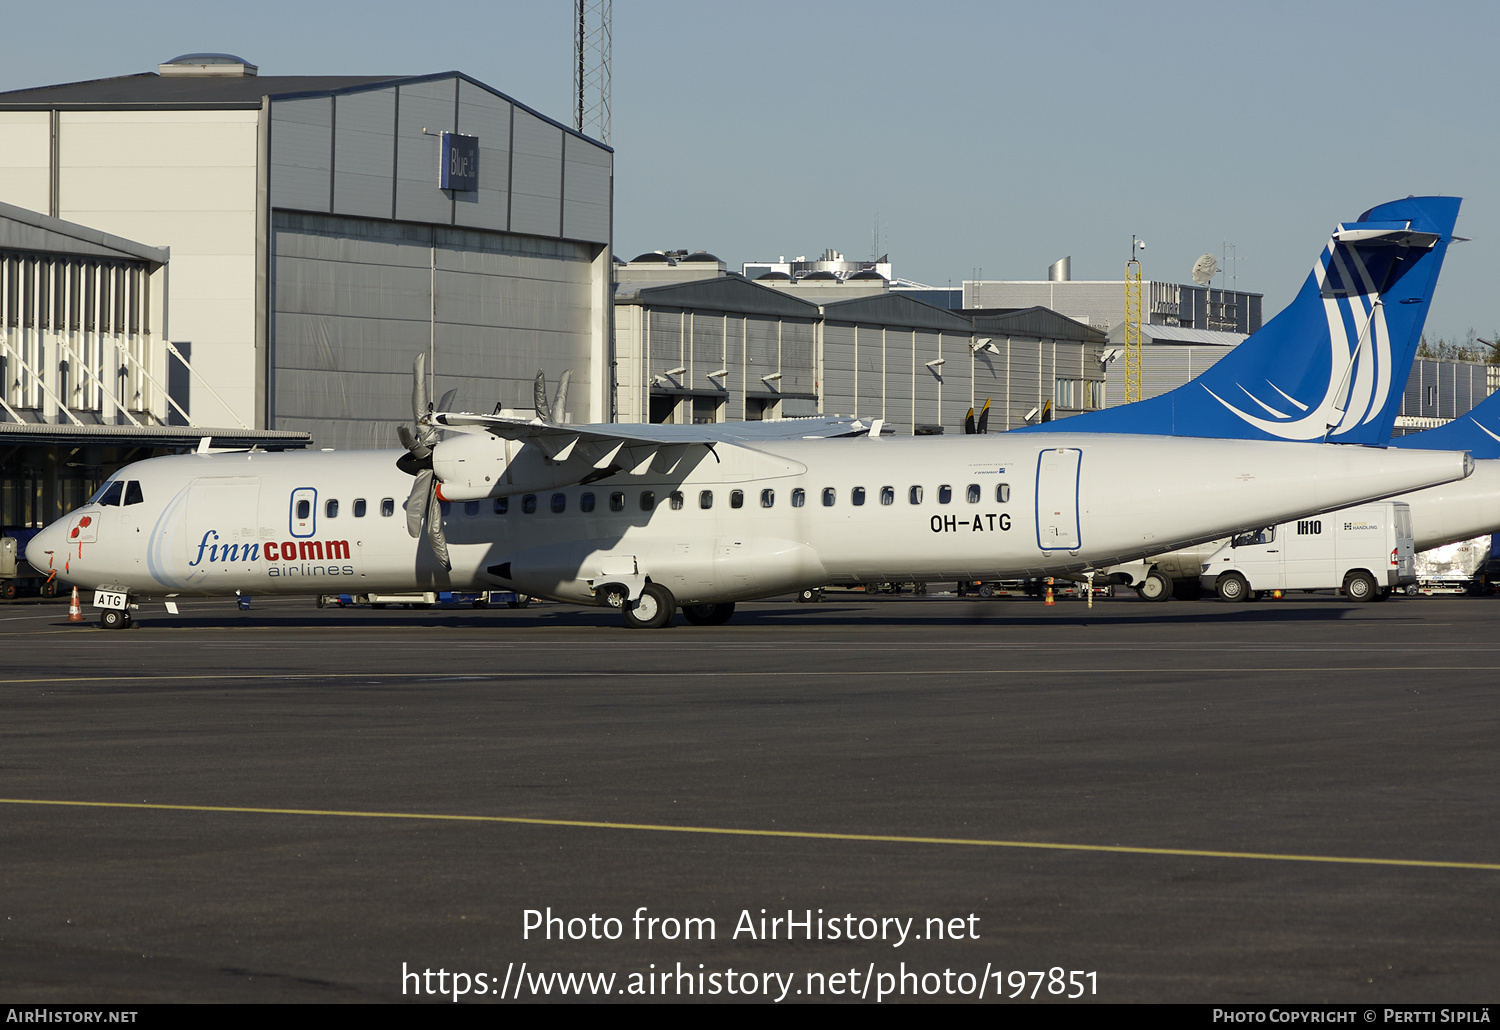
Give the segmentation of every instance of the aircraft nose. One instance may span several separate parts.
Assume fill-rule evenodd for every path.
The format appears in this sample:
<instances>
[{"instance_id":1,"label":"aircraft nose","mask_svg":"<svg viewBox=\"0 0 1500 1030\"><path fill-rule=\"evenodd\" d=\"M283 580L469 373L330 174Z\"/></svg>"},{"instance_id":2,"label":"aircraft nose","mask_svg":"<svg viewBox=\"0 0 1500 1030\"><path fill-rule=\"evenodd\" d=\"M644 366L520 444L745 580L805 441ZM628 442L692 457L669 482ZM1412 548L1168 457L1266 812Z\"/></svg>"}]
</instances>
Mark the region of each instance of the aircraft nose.
<instances>
[{"instance_id":1,"label":"aircraft nose","mask_svg":"<svg viewBox=\"0 0 1500 1030\"><path fill-rule=\"evenodd\" d=\"M60 557L64 548L67 522L67 518L55 522L41 530L27 543L24 554L24 560L34 568L44 572L55 565L60 566L60 562L50 561L56 557Z\"/></svg>"}]
</instances>

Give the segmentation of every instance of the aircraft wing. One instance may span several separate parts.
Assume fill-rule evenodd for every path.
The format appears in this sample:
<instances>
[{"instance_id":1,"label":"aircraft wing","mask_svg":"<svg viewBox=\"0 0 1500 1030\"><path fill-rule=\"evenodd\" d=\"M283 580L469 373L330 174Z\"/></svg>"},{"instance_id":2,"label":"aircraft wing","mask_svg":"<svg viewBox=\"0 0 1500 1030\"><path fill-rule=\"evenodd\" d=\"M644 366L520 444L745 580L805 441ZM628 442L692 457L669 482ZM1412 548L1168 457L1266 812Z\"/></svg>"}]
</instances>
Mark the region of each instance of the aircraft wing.
<instances>
[{"instance_id":1,"label":"aircraft wing","mask_svg":"<svg viewBox=\"0 0 1500 1030\"><path fill-rule=\"evenodd\" d=\"M539 444L544 451L562 451L572 443L610 446L647 444L656 446L729 443L748 444L765 441L803 439L818 439L869 434L870 424L856 419L839 416L692 425L636 424L632 423L572 425L494 415L459 413L434 413L430 419L437 425L448 427L478 427L502 438Z\"/></svg>"}]
</instances>

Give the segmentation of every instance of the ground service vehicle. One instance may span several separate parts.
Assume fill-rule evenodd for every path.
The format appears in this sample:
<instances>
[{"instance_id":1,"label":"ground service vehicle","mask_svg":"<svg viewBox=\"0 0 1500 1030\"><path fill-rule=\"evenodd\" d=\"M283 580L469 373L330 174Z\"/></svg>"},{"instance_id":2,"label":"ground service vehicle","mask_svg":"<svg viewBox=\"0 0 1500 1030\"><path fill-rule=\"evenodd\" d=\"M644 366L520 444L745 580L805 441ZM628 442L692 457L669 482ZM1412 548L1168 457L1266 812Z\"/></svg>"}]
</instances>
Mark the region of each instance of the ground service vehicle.
<instances>
[{"instance_id":1,"label":"ground service vehicle","mask_svg":"<svg viewBox=\"0 0 1500 1030\"><path fill-rule=\"evenodd\" d=\"M1237 535L1203 565L1202 585L1228 601L1242 601L1266 591L1337 589L1356 602L1380 600L1417 581L1410 508L1401 502L1382 502L1347 508L1322 517L1303 519Z\"/></svg>"}]
</instances>

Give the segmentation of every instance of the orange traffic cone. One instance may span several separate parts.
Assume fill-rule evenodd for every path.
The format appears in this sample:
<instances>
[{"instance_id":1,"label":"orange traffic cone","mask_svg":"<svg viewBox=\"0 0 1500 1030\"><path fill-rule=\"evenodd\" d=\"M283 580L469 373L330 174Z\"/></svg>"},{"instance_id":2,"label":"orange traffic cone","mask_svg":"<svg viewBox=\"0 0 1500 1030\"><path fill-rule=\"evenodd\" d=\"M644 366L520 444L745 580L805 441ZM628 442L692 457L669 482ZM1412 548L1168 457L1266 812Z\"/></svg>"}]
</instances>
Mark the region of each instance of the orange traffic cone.
<instances>
[{"instance_id":1,"label":"orange traffic cone","mask_svg":"<svg viewBox=\"0 0 1500 1030\"><path fill-rule=\"evenodd\" d=\"M78 589L75 585L72 592L68 617L67 621L71 623L84 621L81 609Z\"/></svg>"},{"instance_id":2,"label":"orange traffic cone","mask_svg":"<svg viewBox=\"0 0 1500 1030\"><path fill-rule=\"evenodd\" d=\"M1054 606L1055 602L1053 588L1053 582L1052 577L1048 577L1047 581L1044 605L1049 606Z\"/></svg>"}]
</instances>

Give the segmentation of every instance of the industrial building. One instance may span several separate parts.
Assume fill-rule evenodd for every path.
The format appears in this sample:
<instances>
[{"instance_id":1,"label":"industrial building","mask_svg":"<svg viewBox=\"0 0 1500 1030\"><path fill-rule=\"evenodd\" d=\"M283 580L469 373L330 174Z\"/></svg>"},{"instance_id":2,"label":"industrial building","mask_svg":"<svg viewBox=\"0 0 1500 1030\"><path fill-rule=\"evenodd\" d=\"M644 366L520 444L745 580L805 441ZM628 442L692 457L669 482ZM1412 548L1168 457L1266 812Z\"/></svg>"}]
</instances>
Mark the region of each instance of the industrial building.
<instances>
[{"instance_id":1,"label":"industrial building","mask_svg":"<svg viewBox=\"0 0 1500 1030\"><path fill-rule=\"evenodd\" d=\"M1047 281L966 280L963 284L963 305L964 309L1044 306L1107 332L1124 322L1125 280L1087 281L1071 279L1071 259L1065 258L1051 265ZM1261 328L1263 295L1205 285L1142 280L1142 323L1249 335Z\"/></svg>"},{"instance_id":2,"label":"industrial building","mask_svg":"<svg viewBox=\"0 0 1500 1030\"><path fill-rule=\"evenodd\" d=\"M712 422L825 413L883 420L891 433L920 434L962 432L966 412L992 400L989 428L998 432L1040 419L1049 406L1060 416L1103 406L1105 333L1044 309L959 314L890 289L887 280L750 280L728 273L715 256L698 251L683 258L650 253L616 266L616 412L620 422Z\"/></svg>"},{"instance_id":3,"label":"industrial building","mask_svg":"<svg viewBox=\"0 0 1500 1030\"><path fill-rule=\"evenodd\" d=\"M0 183L6 259L3 419L41 439L49 426L91 424L100 437L184 422L186 429L232 430L242 439L348 447L394 446L396 424L410 420L410 360L425 351L438 381L462 382L459 402L478 409L529 404L533 375L574 369L568 415L579 421L608 420L613 151L458 71L419 76L259 76L257 67L231 55L197 54L172 60L149 73L0 93ZM78 338L65 344L26 333L49 303ZM36 464L9 454L0 475L22 494ZM36 511L4 513L34 525L63 510L65 490Z\"/></svg>"}]
</instances>

